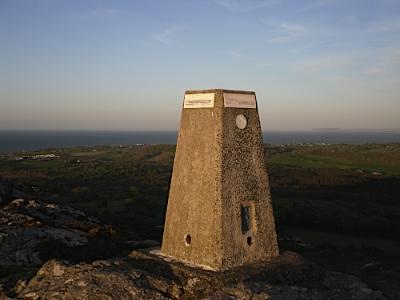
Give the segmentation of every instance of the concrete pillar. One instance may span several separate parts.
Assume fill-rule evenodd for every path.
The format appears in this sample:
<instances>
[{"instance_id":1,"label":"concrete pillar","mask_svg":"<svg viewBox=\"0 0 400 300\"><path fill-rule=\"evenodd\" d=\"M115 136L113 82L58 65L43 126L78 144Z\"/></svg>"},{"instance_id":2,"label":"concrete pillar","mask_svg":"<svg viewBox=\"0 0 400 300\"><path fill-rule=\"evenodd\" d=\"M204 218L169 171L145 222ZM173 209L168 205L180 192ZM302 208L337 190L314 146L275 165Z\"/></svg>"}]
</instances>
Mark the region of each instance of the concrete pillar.
<instances>
[{"instance_id":1,"label":"concrete pillar","mask_svg":"<svg viewBox=\"0 0 400 300\"><path fill-rule=\"evenodd\" d=\"M185 96L169 194L162 245L161 254L182 261L217 270L223 270L244 264L268 260L272 257L278 255L278 248L267 173L265 168L263 143L255 93L251 92L214 89L210 90L186 91Z\"/></svg>"}]
</instances>

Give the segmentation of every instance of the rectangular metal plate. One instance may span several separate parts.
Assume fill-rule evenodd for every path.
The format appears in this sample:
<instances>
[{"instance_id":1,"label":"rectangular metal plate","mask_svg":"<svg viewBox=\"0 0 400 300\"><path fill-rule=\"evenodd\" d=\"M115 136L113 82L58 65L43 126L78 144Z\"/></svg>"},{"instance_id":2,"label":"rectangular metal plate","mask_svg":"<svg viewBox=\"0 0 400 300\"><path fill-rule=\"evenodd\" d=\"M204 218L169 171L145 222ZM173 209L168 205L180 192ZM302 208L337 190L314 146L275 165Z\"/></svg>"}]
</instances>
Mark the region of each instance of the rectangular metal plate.
<instances>
[{"instance_id":1,"label":"rectangular metal plate","mask_svg":"<svg viewBox=\"0 0 400 300\"><path fill-rule=\"evenodd\" d=\"M256 108L256 96L253 94L249 94L229 93L224 93L224 106L226 107L239 108Z\"/></svg>"},{"instance_id":2,"label":"rectangular metal plate","mask_svg":"<svg viewBox=\"0 0 400 300\"><path fill-rule=\"evenodd\" d=\"M202 93L200 94L185 94L184 104L184 108L210 108L214 107L214 103L215 95L214 93Z\"/></svg>"}]
</instances>

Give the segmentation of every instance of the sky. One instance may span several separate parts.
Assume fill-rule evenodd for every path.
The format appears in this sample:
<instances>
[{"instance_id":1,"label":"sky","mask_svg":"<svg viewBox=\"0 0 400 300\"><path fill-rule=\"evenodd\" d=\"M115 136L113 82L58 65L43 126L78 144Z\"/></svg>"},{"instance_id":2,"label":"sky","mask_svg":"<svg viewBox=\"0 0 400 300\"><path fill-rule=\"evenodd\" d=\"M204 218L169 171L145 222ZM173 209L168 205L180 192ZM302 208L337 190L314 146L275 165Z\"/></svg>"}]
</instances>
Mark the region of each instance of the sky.
<instances>
[{"instance_id":1,"label":"sky","mask_svg":"<svg viewBox=\"0 0 400 300\"><path fill-rule=\"evenodd\" d=\"M256 91L260 117L263 130L309 130L317 128L366 129L400 129L400 0L148 0L0 0L0 130L174 130L178 128L184 91L191 89L224 88Z\"/></svg>"}]
</instances>

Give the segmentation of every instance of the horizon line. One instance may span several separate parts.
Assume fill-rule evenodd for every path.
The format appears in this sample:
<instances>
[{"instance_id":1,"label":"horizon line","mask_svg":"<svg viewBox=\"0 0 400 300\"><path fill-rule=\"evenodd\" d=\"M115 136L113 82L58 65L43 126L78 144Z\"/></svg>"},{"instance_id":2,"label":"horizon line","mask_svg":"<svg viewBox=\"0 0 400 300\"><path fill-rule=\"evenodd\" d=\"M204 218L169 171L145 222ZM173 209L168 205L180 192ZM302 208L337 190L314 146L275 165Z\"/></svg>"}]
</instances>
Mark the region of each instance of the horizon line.
<instances>
[{"instance_id":1,"label":"horizon line","mask_svg":"<svg viewBox=\"0 0 400 300\"><path fill-rule=\"evenodd\" d=\"M0 129L0 132L178 132L180 129ZM383 128L379 129L365 128L356 128L352 129L348 128L314 128L312 129L272 129L262 130L262 132L333 132L331 133L340 132L400 132L400 128Z\"/></svg>"}]
</instances>

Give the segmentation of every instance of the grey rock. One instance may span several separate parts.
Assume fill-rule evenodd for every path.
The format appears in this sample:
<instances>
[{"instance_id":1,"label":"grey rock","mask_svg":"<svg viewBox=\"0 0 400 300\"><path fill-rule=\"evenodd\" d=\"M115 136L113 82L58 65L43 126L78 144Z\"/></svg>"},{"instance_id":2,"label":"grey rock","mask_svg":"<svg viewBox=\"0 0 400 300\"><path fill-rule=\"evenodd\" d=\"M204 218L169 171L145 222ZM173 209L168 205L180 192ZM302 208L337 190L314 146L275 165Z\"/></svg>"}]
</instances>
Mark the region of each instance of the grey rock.
<instances>
[{"instance_id":1,"label":"grey rock","mask_svg":"<svg viewBox=\"0 0 400 300\"><path fill-rule=\"evenodd\" d=\"M356 277L336 272L320 271L320 278L316 278L313 269L312 264L291 253L280 256L270 263L260 263L239 268L221 273L208 271L201 269L193 268L178 262L167 261L144 250L132 252L129 256L89 263L72 264L55 260L49 260L17 295L19 299L283 299L319 299L323 300L338 299L380 300L385 298L382 293L370 289ZM287 272L289 281L297 283L293 285L278 283L281 279L279 277L283 270L302 270L295 272ZM302 272L303 277L296 276Z\"/></svg>"},{"instance_id":2,"label":"grey rock","mask_svg":"<svg viewBox=\"0 0 400 300\"><path fill-rule=\"evenodd\" d=\"M88 244L88 237L95 235L107 230L105 226L101 225L98 220L88 217L82 212L73 208L46 203L35 200L27 200L18 198L3 206L0 210L0 265L38 266L43 263L40 258L40 254L37 249L41 243L48 241L56 241L61 243L68 247L82 246Z\"/></svg>"}]
</instances>

